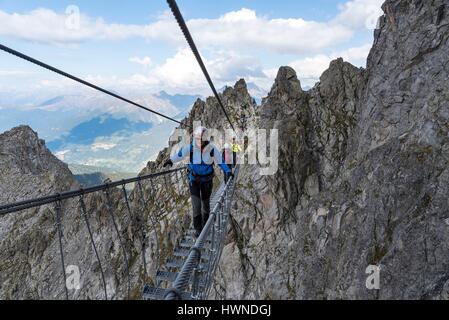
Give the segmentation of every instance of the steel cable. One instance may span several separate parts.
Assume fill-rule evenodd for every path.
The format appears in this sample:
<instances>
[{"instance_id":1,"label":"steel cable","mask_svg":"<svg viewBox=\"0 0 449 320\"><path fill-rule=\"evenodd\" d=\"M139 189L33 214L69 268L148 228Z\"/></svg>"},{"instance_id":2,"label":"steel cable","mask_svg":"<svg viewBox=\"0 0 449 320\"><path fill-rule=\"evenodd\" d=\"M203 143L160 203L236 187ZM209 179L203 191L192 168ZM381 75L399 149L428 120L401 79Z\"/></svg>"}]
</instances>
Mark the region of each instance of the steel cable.
<instances>
[{"instance_id":1,"label":"steel cable","mask_svg":"<svg viewBox=\"0 0 449 320\"><path fill-rule=\"evenodd\" d=\"M87 227L91 243L93 247L97 260L99 264L100 271L104 289L105 299L106 300L108 300L107 295L107 289L105 277L100 257L99 256L94 240L90 224L87 214L87 212L83 197L82 194L79 198L79 202L81 207L83 217Z\"/></svg>"},{"instance_id":2,"label":"steel cable","mask_svg":"<svg viewBox=\"0 0 449 320\"><path fill-rule=\"evenodd\" d=\"M124 242L121 235L114 215L112 207L112 201L110 196L109 189L104 190L106 197L106 202L107 210L110 216L113 223L114 228L117 234L119 240L119 244L122 249L122 250L124 257L125 264L127 275L128 280L127 293L128 301L130 298L130 286L131 288L130 279L129 262L125 247Z\"/></svg>"},{"instance_id":3,"label":"steel cable","mask_svg":"<svg viewBox=\"0 0 449 320\"><path fill-rule=\"evenodd\" d=\"M129 213L131 219L134 221L136 220L136 216L131 209L129 202L129 200L128 193L127 193L125 185L124 186L123 184L122 189L124 196L127 209ZM146 280L147 276L146 259L143 253L142 256L142 261L144 272L144 283ZM143 244L144 239L140 236L139 237L141 245L142 253L144 250L144 242Z\"/></svg>"},{"instance_id":4,"label":"steel cable","mask_svg":"<svg viewBox=\"0 0 449 320\"><path fill-rule=\"evenodd\" d=\"M236 131L226 111L222 102L204 63L192 37L191 34L183 17L175 0L166 0L181 30L195 57L213 93L219 104L234 132Z\"/></svg>"},{"instance_id":5,"label":"steel cable","mask_svg":"<svg viewBox=\"0 0 449 320\"><path fill-rule=\"evenodd\" d=\"M153 214L150 213L149 216L155 236L156 248L156 265L155 269L157 275L157 271L159 268L160 259L160 255L159 236L157 226L159 217L157 217ZM145 205L149 204L148 203L144 196L143 189L142 185L139 182L139 187L142 199ZM150 185L152 185L152 180L150 180ZM155 201L156 202L154 198L153 201ZM156 281L156 277L155 275L155 279ZM156 283L157 285L157 280Z\"/></svg>"},{"instance_id":6,"label":"steel cable","mask_svg":"<svg viewBox=\"0 0 449 320\"><path fill-rule=\"evenodd\" d=\"M219 212L222 208L223 205L226 200L227 190L233 183L234 179L229 179L220 195L217 203L211 212L209 218L200 235L191 249L188 256L171 288L167 292L164 297L165 300L176 300L180 298L179 292L185 291L189 284L193 271L197 268L200 263L201 255L201 251L204 247L207 238L210 234L211 230L214 226L216 221L221 222L215 219L221 219ZM222 251L217 250L217 252L209 257L210 260L219 259L217 253ZM223 246L223 238L221 237L216 239L222 240L217 243L219 249ZM207 289L208 285L205 281L203 289ZM214 260L211 263L212 268L214 268ZM204 291L200 296L204 298ZM205 280L208 282L207 275ZM223 225L222 223L219 228ZM215 240L211 238L212 241Z\"/></svg>"},{"instance_id":7,"label":"steel cable","mask_svg":"<svg viewBox=\"0 0 449 320\"><path fill-rule=\"evenodd\" d=\"M69 300L69 295L67 285L67 277L65 267L62 239L63 237L61 221L61 201L59 200L55 203L56 223L58 236L59 244L59 249L63 276L65 292L66 300Z\"/></svg>"},{"instance_id":8,"label":"steel cable","mask_svg":"<svg viewBox=\"0 0 449 320\"><path fill-rule=\"evenodd\" d=\"M145 282L148 276L146 258L146 234L142 226L138 226L140 227L140 231L142 256L142 260L144 265L144 268ZM145 205L143 198L143 194L142 190L141 181L137 182L138 188L140 190L141 196L139 197L140 201L139 201L142 207L142 214L144 213L144 209ZM136 222L141 222L140 218L136 217L138 221Z\"/></svg>"},{"instance_id":9,"label":"steel cable","mask_svg":"<svg viewBox=\"0 0 449 320\"><path fill-rule=\"evenodd\" d=\"M81 195L85 195L99 191L103 191L107 188L119 187L124 184L128 184L136 182L150 179L175 172L185 170L185 166L181 168L150 174L143 176L132 178L114 182L108 184L104 184L88 188L65 192L44 197L27 200L0 206L0 216L3 215L28 209L42 206L46 204L54 203L58 200L65 200L77 197Z\"/></svg>"},{"instance_id":10,"label":"steel cable","mask_svg":"<svg viewBox=\"0 0 449 320\"><path fill-rule=\"evenodd\" d=\"M183 123L175 119L165 115L161 113L146 107L140 104L123 97L108 90L102 88L87 81L81 79L68 73L47 64L31 57L15 50L0 44L0 50L1 50L15 56L46 69L75 81L89 87L113 97L120 100L157 115L178 124L183 125Z\"/></svg>"}]
</instances>

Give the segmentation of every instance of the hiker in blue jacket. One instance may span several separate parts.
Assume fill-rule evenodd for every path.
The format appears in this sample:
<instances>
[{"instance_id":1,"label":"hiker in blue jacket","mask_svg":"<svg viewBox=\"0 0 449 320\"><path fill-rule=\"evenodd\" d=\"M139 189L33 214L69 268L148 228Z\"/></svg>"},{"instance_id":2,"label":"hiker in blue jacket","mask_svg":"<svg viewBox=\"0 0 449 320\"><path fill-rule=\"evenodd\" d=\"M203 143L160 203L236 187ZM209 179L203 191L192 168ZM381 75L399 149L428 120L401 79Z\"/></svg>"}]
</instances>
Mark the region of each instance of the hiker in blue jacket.
<instances>
[{"instance_id":1,"label":"hiker in blue jacket","mask_svg":"<svg viewBox=\"0 0 449 320\"><path fill-rule=\"evenodd\" d=\"M174 163L179 162L189 156L188 173L190 191L193 210L193 223L195 231L195 236L198 237L208 220L210 212L210 199L213 187L214 170L213 163L218 164L228 178L234 176L230 168L222 160L221 153L217 147L207 139L207 129L203 127L198 127L194 132L194 142L184 146L173 155L169 160L165 162L164 167L171 167Z\"/></svg>"}]
</instances>

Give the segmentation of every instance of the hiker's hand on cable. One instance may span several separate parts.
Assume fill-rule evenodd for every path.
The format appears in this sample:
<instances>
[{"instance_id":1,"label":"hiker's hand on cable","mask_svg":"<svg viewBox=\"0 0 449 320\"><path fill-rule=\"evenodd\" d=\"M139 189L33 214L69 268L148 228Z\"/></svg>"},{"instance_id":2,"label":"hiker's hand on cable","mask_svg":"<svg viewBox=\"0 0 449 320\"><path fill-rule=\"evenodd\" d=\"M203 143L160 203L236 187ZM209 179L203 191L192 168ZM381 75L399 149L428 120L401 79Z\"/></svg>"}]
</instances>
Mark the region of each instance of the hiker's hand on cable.
<instances>
[{"instance_id":1,"label":"hiker's hand on cable","mask_svg":"<svg viewBox=\"0 0 449 320\"><path fill-rule=\"evenodd\" d=\"M172 167L173 165L173 161L170 159L166 161L163 166L164 168L167 167Z\"/></svg>"}]
</instances>

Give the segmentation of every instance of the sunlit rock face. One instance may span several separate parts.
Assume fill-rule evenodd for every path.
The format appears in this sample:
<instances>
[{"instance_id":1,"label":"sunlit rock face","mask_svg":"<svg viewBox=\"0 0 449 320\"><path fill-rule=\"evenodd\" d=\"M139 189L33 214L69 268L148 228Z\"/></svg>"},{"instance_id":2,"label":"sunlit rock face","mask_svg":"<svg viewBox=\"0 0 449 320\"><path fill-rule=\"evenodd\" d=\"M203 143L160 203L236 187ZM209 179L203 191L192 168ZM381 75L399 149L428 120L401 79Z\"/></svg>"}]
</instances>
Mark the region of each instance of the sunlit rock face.
<instances>
[{"instance_id":1,"label":"sunlit rock face","mask_svg":"<svg viewBox=\"0 0 449 320\"><path fill-rule=\"evenodd\" d=\"M214 296L230 298L305 299L448 299L449 227L448 220L449 160L449 55L449 9L447 1L409 1L389 0L382 6L386 14L381 18L366 70L358 69L339 59L333 62L313 89L303 92L293 69L281 68L271 92L260 108L259 127L277 127L280 131L280 149L279 170L275 176L261 176L257 167L242 167L231 231L218 273ZM375 283L370 265L380 267L380 290L369 290Z\"/></svg>"}]
</instances>

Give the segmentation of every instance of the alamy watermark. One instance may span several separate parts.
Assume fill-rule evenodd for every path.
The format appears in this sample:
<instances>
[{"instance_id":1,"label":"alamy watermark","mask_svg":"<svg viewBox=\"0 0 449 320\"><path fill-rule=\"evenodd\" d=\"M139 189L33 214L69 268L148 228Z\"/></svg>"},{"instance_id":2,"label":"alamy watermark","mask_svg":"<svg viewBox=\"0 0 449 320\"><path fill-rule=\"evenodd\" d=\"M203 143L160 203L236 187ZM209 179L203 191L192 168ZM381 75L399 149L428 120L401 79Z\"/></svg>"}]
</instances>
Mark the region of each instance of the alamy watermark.
<instances>
[{"instance_id":1,"label":"alamy watermark","mask_svg":"<svg viewBox=\"0 0 449 320\"><path fill-rule=\"evenodd\" d=\"M78 266L74 265L68 265L65 270L66 274L66 286L68 290L79 290L81 289L80 276L80 271Z\"/></svg>"},{"instance_id":2,"label":"alamy watermark","mask_svg":"<svg viewBox=\"0 0 449 320\"><path fill-rule=\"evenodd\" d=\"M365 273L369 275L368 276L365 283L367 289L370 290L379 290L380 288L380 275L381 267L376 265L369 265L366 269Z\"/></svg>"},{"instance_id":3,"label":"alamy watermark","mask_svg":"<svg viewBox=\"0 0 449 320\"><path fill-rule=\"evenodd\" d=\"M68 30L77 31L75 30L80 30L81 26L81 16L79 7L75 5L70 5L66 8L65 12L66 16L65 22L65 26Z\"/></svg>"},{"instance_id":4,"label":"alamy watermark","mask_svg":"<svg viewBox=\"0 0 449 320\"><path fill-rule=\"evenodd\" d=\"M221 130L207 128L207 135L203 137L202 141L209 141L221 151L222 151L225 144L237 145L239 150L237 153L236 162L237 166L246 164L259 166L259 171L261 175L273 175L277 173L279 166L279 134L278 129L249 129L243 132L239 130L234 131L231 129ZM192 136L188 130L178 128L170 138L171 155L175 154L184 146L192 143ZM202 151L203 155L211 152L211 144ZM204 158L198 159L194 156L193 163L198 165ZM201 126L201 122L194 122L194 129ZM214 161L211 157L209 161Z\"/></svg>"}]
</instances>

